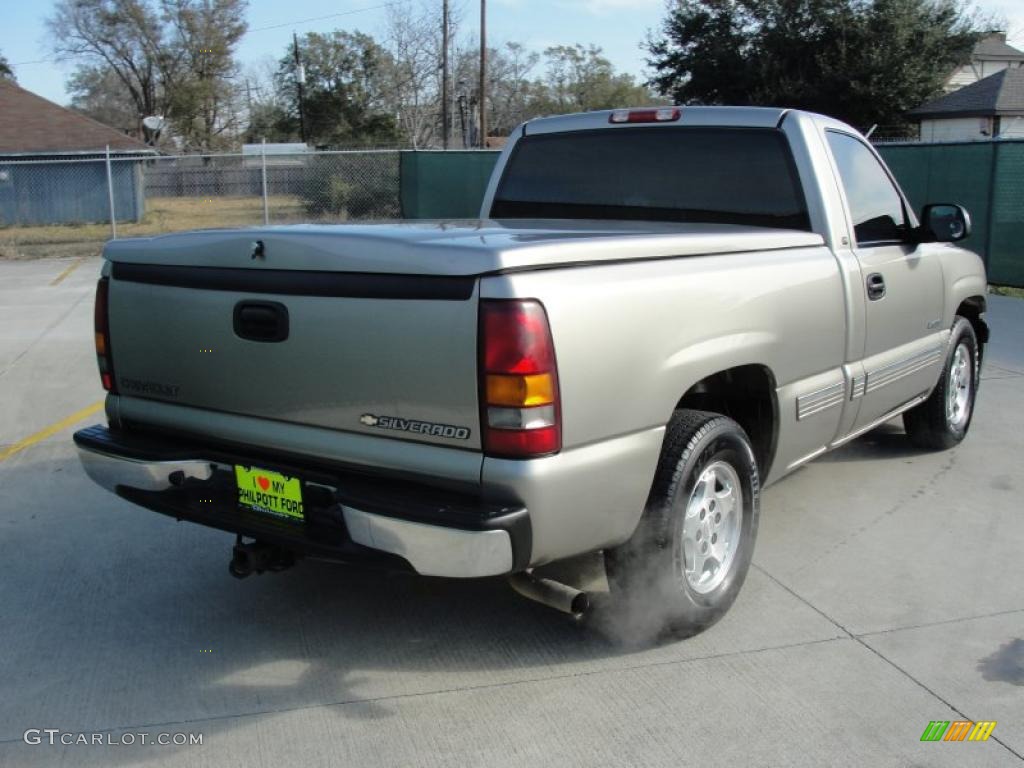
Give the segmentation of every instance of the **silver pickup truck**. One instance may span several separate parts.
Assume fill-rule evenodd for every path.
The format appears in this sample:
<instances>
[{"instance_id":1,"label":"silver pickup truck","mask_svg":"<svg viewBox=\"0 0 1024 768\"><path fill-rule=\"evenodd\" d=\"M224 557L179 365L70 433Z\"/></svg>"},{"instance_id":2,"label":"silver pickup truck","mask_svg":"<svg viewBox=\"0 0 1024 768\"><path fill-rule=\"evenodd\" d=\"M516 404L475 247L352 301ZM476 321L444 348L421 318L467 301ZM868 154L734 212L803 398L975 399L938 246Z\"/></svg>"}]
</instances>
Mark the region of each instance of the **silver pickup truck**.
<instances>
[{"instance_id":1,"label":"silver pickup truck","mask_svg":"<svg viewBox=\"0 0 1024 768\"><path fill-rule=\"evenodd\" d=\"M909 437L923 449L947 449L962 440L970 425L984 341L986 277L979 257L952 244L969 235L969 216L958 204L929 204L918 219L879 156L853 128L826 117L783 109L685 107L606 111L531 121L515 131L497 164L478 220L218 230L109 242L96 300L96 346L109 426L92 426L74 435L84 467L95 481L141 507L237 534L230 569L236 576L287 567L297 555L380 565L447 577L510 576L521 591L572 611L583 610L579 592L531 575L535 566L602 549L612 592L656 608L662 626L689 633L707 626L730 607L748 571L758 526L761 487L901 413Z\"/></svg>"}]
</instances>

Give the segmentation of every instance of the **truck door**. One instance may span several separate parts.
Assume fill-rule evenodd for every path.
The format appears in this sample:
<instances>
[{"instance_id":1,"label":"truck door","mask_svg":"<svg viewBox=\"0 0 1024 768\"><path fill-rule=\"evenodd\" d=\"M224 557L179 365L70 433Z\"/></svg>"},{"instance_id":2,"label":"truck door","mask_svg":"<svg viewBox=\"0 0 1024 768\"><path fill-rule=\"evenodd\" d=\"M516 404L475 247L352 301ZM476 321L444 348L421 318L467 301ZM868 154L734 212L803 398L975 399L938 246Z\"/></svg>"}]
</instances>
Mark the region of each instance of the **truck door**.
<instances>
[{"instance_id":1,"label":"truck door","mask_svg":"<svg viewBox=\"0 0 1024 768\"><path fill-rule=\"evenodd\" d=\"M929 391L937 381L942 366L948 329L942 328L944 287L939 257L926 246L913 242L911 221L904 200L884 165L864 142L853 135L830 129L825 133L846 200L853 239L852 247L859 261L865 309L865 341L861 362L863 367L853 379L850 395L852 401L861 400L852 431L864 428L887 413Z\"/></svg>"}]
</instances>

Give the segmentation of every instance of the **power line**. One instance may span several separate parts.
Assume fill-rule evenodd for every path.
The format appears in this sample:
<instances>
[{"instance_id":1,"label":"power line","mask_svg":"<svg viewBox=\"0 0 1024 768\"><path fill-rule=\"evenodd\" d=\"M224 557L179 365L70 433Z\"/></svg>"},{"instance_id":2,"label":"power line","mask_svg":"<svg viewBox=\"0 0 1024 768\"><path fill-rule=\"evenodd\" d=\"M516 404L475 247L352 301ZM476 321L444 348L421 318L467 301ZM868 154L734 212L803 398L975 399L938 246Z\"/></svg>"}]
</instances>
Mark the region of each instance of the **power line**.
<instances>
[{"instance_id":1,"label":"power line","mask_svg":"<svg viewBox=\"0 0 1024 768\"><path fill-rule=\"evenodd\" d=\"M402 4L401 0L395 0L369 7L331 14L323 16L310 18L278 24L248 30L247 32L258 32L286 27L334 18L358 14Z\"/></svg>"},{"instance_id":2,"label":"power line","mask_svg":"<svg viewBox=\"0 0 1024 768\"><path fill-rule=\"evenodd\" d=\"M403 4L401 0L392 0L392 1L376 5L322 16L303 19L255 28L246 30L246 34L278 29L288 27L335 18L348 16L382 9ZM15 67L48 63L56 63L62 60L57 58L45 58L36 60L13 63L9 66Z\"/></svg>"}]
</instances>

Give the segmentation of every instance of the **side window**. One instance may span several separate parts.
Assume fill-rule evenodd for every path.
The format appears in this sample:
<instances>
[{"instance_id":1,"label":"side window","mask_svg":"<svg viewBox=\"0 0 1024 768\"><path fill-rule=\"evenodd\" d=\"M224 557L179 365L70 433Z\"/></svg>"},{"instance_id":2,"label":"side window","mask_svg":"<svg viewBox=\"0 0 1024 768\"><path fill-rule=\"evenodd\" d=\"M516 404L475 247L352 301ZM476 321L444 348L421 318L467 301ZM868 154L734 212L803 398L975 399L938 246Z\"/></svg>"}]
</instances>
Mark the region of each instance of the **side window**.
<instances>
[{"instance_id":1,"label":"side window","mask_svg":"<svg viewBox=\"0 0 1024 768\"><path fill-rule=\"evenodd\" d=\"M827 138L838 167L841 181L853 219L855 237L858 245L905 240L908 229L905 212L900 195L880 163L867 147L858 139L843 133L828 131Z\"/></svg>"}]
</instances>

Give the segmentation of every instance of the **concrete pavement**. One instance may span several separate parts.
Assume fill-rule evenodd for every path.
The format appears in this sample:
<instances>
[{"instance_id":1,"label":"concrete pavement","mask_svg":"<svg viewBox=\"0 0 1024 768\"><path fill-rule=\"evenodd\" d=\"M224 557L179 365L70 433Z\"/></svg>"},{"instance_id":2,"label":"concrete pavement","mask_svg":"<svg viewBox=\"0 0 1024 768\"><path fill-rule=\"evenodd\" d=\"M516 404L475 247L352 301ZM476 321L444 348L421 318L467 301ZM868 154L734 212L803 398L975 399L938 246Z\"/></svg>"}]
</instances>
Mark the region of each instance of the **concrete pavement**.
<instances>
[{"instance_id":1,"label":"concrete pavement","mask_svg":"<svg viewBox=\"0 0 1024 768\"><path fill-rule=\"evenodd\" d=\"M637 633L605 600L583 627L515 595L501 580L458 582L364 572L308 562L287 573L236 581L226 573L231 537L140 510L94 487L81 472L65 429L0 461L0 766L490 766L755 765L800 766L1010 766L1024 763L1024 520L1020 512L1024 436L1024 301L992 296L989 315L993 334L971 436L954 451L925 455L908 446L897 423L885 427L811 464L767 491L754 566L737 604L721 623L696 638L652 647L634 642ZM91 298L99 261L87 260L53 285L71 261L0 262L0 452L101 399L91 346ZM103 733L106 741L142 732L203 734L202 746L24 744L26 728ZM998 724L986 743L920 743L929 720L997 720ZM576 577L601 586L595 557L573 564Z\"/></svg>"}]
</instances>

